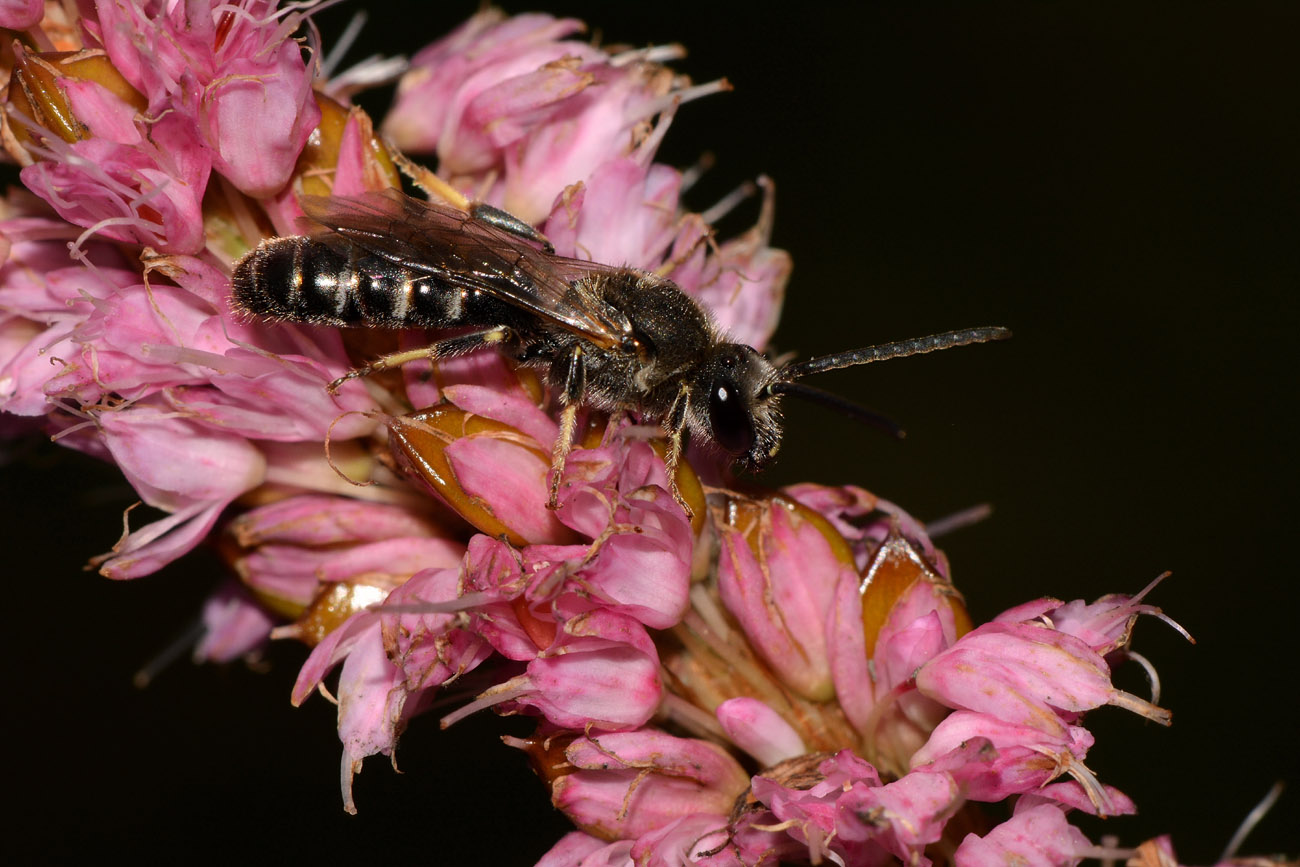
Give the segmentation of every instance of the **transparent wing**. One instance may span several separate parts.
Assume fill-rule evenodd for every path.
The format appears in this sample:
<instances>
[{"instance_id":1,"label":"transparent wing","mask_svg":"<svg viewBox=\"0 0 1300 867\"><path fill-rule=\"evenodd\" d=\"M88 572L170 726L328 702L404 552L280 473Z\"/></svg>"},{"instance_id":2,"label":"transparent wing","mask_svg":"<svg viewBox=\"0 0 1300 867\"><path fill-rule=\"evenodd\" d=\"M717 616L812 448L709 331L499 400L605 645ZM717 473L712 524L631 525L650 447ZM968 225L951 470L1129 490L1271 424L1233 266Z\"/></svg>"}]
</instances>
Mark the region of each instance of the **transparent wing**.
<instances>
[{"instance_id":1,"label":"transparent wing","mask_svg":"<svg viewBox=\"0 0 1300 867\"><path fill-rule=\"evenodd\" d=\"M308 218L353 245L416 272L428 273L459 287L480 290L567 328L603 347L619 346L632 331L625 316L573 282L581 277L617 269L543 253L515 234L483 222L458 209L419 200L392 189L353 197L304 197L301 203Z\"/></svg>"}]
</instances>

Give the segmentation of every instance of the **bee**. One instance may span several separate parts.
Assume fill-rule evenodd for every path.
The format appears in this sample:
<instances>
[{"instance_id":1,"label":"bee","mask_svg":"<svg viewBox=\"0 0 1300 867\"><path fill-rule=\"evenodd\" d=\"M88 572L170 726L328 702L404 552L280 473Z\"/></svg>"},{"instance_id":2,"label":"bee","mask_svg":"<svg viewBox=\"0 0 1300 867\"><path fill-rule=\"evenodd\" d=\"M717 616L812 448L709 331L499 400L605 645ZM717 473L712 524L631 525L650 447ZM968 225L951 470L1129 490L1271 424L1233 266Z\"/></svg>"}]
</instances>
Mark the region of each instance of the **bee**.
<instances>
[{"instance_id":1,"label":"bee","mask_svg":"<svg viewBox=\"0 0 1300 867\"><path fill-rule=\"evenodd\" d=\"M750 470L760 470L777 455L781 442L780 400L786 393L827 400L826 394L796 381L809 374L1010 337L1005 327L975 328L874 346L793 363L775 363L750 346L729 341L701 306L666 278L639 270L559 256L530 225L483 204L464 211L388 190L352 197L305 197L301 204L314 229L311 235L268 239L235 265L232 299L244 311L264 318L332 326L449 329L461 331L419 349L383 356L330 383L332 393L347 381L419 359L446 359L490 348L524 366L537 369L562 406L559 435L553 449L549 506L556 508L560 476L574 437L579 407L632 412L661 424L667 436L667 475L672 481L687 438L709 445ZM676 500L691 513L673 484Z\"/></svg>"}]
</instances>

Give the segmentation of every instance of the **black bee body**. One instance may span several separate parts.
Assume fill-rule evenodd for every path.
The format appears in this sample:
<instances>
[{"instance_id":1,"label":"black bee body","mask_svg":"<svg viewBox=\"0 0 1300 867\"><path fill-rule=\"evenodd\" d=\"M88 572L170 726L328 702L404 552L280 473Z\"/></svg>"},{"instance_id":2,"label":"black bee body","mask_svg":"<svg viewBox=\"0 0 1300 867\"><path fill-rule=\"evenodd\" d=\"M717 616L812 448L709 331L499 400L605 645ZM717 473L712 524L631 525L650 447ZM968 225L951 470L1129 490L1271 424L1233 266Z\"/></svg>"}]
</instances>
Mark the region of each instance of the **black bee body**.
<instances>
[{"instance_id":1,"label":"black bee body","mask_svg":"<svg viewBox=\"0 0 1300 867\"><path fill-rule=\"evenodd\" d=\"M245 311L266 318L340 327L423 328L443 330L477 328L504 335L494 346L521 364L539 370L549 386L562 392L575 388L575 359L581 359L581 401L606 411L633 409L655 419L667 415L680 397L682 381L698 378L697 370L719 343L712 323L696 303L668 281L628 268L611 268L583 275L563 296L572 306L600 304L631 339L604 346L577 332L506 301L484 288L469 288L457 277L415 268L358 247L335 236L318 238L302 236L269 240L237 266L233 283L235 301ZM451 345L438 354L444 357L472 348ZM525 276L517 273L511 279L524 284Z\"/></svg>"},{"instance_id":2,"label":"black bee body","mask_svg":"<svg viewBox=\"0 0 1300 867\"><path fill-rule=\"evenodd\" d=\"M609 411L630 411L663 425L669 438L668 463L671 480L687 433L755 470L772 459L780 446L779 398L784 393L826 397L793 381L809 373L1010 336L1004 328L974 329L869 348L778 367L748 345L727 342L705 311L671 281L645 272L563 257L535 246L542 239L513 217L490 208L487 217L417 200L391 189L354 198L307 198L303 210L320 228L314 236L269 239L236 264L232 281L234 303L247 312L267 318L325 325L458 330L422 350L387 355L331 383L331 392L345 381L420 358L439 359L491 347L540 372L565 407L553 456L552 505L581 404Z\"/></svg>"}]
</instances>

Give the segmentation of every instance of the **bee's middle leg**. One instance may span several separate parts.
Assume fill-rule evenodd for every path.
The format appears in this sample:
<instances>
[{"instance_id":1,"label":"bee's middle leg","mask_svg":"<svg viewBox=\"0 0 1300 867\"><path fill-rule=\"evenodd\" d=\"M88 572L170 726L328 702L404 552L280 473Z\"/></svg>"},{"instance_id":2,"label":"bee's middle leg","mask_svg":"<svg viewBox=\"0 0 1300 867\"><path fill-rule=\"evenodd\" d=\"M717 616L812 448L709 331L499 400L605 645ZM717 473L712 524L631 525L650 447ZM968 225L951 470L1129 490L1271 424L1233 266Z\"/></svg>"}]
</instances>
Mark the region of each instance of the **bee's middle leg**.
<instances>
[{"instance_id":1,"label":"bee's middle leg","mask_svg":"<svg viewBox=\"0 0 1300 867\"><path fill-rule=\"evenodd\" d=\"M552 510L559 509L558 492L567 457L571 450L577 422L577 413L585 394L586 384L586 361L581 346L575 346L560 363L564 364L564 389L560 396L563 407L560 419L560 430L553 446L550 491L547 507Z\"/></svg>"},{"instance_id":2,"label":"bee's middle leg","mask_svg":"<svg viewBox=\"0 0 1300 867\"><path fill-rule=\"evenodd\" d=\"M385 370L393 369L414 361L426 359L432 361L464 355L486 347L499 346L508 342L513 338L513 331L507 326L499 326L484 331L461 335L443 340L415 349L401 351L382 356L363 366L352 370L330 383L327 388L330 393L335 393L347 381L367 376Z\"/></svg>"}]
</instances>

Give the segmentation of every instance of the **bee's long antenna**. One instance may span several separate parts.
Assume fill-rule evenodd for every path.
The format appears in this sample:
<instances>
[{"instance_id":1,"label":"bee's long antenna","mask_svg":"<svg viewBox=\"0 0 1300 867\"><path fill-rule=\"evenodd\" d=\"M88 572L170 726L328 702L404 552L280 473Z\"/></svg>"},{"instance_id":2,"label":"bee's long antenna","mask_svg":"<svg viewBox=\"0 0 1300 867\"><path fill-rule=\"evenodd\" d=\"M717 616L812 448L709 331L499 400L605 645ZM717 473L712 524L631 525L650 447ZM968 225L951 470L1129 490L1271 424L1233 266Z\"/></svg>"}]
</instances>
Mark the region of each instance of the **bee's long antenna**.
<instances>
[{"instance_id":1,"label":"bee's long antenna","mask_svg":"<svg viewBox=\"0 0 1300 867\"><path fill-rule=\"evenodd\" d=\"M906 433L899 424L889 418L830 392L800 383L782 381L771 384L768 390L774 394L785 394L819 403L835 410L848 417L868 424L878 428L898 439L904 438Z\"/></svg>"},{"instance_id":2,"label":"bee's long antenna","mask_svg":"<svg viewBox=\"0 0 1300 867\"><path fill-rule=\"evenodd\" d=\"M1011 331L1003 327L981 327L955 331L924 337L882 344L825 356L787 365L781 370L780 377L784 383L813 374L841 368L938 351L973 344L1001 340L1011 337Z\"/></svg>"}]
</instances>

